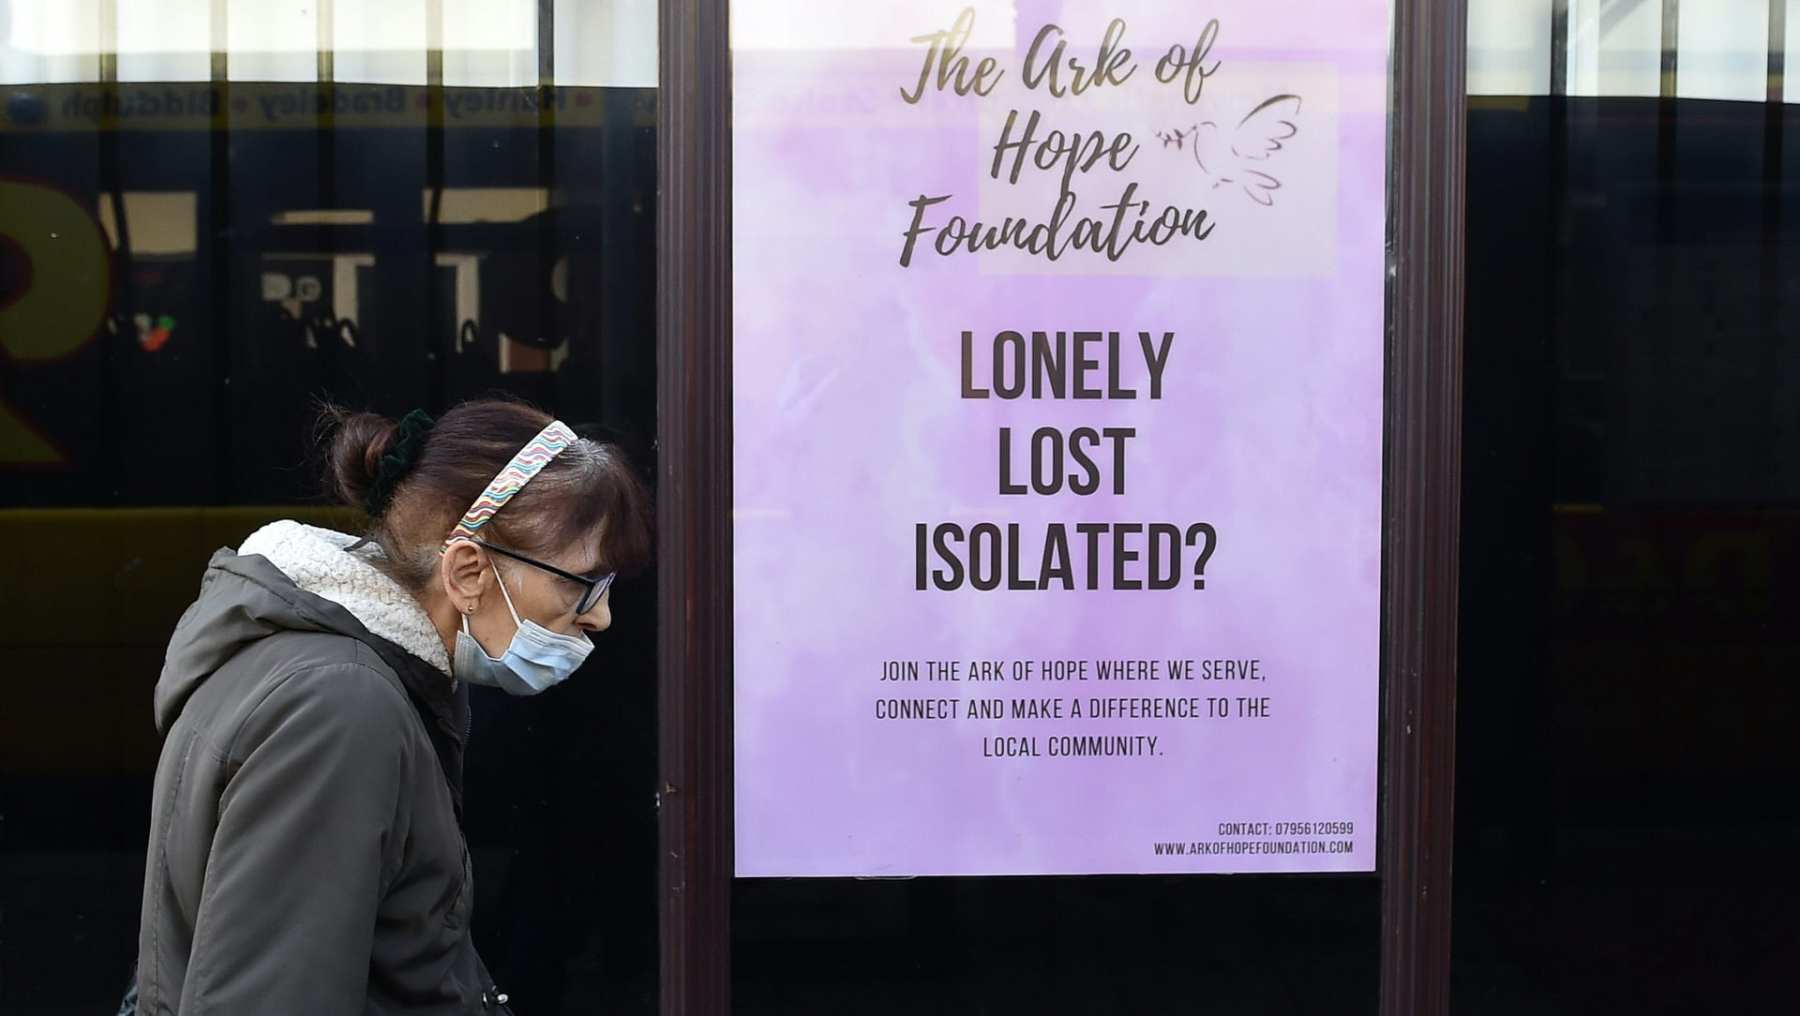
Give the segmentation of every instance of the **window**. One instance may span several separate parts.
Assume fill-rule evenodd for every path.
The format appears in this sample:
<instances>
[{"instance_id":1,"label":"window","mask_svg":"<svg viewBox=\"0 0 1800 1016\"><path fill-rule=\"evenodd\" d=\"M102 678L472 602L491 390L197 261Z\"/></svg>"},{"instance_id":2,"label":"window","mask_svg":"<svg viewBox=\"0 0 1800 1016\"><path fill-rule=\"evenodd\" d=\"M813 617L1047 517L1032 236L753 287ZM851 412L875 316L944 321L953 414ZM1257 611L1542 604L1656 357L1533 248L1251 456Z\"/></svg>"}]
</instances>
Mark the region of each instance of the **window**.
<instances>
[{"instance_id":1,"label":"window","mask_svg":"<svg viewBox=\"0 0 1800 1016\"><path fill-rule=\"evenodd\" d=\"M354 514L321 506L308 428L321 398L395 416L499 390L531 399L586 433L620 442L647 473L653 464L655 424L656 5L648 0L479 3L460 0L17 0L0 6L0 63L8 85L0 128L0 453L6 537L0 647L38 674L0 714L0 793L10 944L0 1010L111 1009L130 974L143 865L145 811L159 746L148 702L167 640L212 551L281 516L352 530ZM649 1012L655 1008L654 579L620 582L591 680L577 675L549 706L479 692L468 772L467 830L477 872L477 945L522 1012Z\"/></svg>"}]
</instances>

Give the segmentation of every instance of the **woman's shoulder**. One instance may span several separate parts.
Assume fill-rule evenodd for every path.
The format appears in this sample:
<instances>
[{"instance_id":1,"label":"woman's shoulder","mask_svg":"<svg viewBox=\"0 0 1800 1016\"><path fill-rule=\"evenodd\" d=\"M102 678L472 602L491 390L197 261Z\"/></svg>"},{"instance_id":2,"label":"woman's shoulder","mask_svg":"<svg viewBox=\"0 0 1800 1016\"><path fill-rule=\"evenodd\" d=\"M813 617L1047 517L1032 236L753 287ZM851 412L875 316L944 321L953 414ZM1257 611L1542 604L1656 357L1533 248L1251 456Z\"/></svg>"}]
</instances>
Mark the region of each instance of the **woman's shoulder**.
<instances>
[{"instance_id":1,"label":"woman's shoulder","mask_svg":"<svg viewBox=\"0 0 1800 1016\"><path fill-rule=\"evenodd\" d=\"M266 739L279 729L288 737L305 731L351 742L369 740L389 745L403 742L409 732L424 736L416 712L397 674L379 655L358 639L340 633L316 631L285 631L272 634L244 651L214 675L208 684L218 683L220 696L215 737L227 757L241 757L247 746Z\"/></svg>"}]
</instances>

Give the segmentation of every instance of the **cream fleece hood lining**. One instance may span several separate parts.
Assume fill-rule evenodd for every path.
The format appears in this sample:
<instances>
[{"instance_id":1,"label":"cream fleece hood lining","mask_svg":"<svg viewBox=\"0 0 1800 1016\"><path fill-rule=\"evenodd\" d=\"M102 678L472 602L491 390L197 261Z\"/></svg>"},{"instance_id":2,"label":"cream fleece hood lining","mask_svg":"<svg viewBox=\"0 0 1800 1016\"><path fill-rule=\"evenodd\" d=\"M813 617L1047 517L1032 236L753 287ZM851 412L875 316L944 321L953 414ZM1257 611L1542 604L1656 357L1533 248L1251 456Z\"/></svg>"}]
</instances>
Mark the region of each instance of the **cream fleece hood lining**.
<instances>
[{"instance_id":1,"label":"cream fleece hood lining","mask_svg":"<svg viewBox=\"0 0 1800 1016\"><path fill-rule=\"evenodd\" d=\"M302 589L345 608L371 633L395 644L448 676L451 665L442 638L417 599L374 563L381 553L372 543L355 552L347 549L358 541L355 536L283 519L264 526L244 541L237 553L262 556Z\"/></svg>"}]
</instances>

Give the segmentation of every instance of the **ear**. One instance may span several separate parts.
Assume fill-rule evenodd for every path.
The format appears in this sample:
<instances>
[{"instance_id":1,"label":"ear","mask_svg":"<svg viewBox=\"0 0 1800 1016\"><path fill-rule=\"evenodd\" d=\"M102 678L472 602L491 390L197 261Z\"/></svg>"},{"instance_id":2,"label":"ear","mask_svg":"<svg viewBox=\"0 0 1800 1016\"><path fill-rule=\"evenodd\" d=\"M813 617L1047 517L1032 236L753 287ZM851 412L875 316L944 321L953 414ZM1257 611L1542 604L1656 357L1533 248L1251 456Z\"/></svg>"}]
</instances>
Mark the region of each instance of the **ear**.
<instances>
[{"instance_id":1,"label":"ear","mask_svg":"<svg viewBox=\"0 0 1800 1016\"><path fill-rule=\"evenodd\" d=\"M490 580L490 574L484 556L476 545L466 540L451 541L443 551L440 566L440 578L443 590L451 603L459 613L468 613L467 609L478 605Z\"/></svg>"}]
</instances>

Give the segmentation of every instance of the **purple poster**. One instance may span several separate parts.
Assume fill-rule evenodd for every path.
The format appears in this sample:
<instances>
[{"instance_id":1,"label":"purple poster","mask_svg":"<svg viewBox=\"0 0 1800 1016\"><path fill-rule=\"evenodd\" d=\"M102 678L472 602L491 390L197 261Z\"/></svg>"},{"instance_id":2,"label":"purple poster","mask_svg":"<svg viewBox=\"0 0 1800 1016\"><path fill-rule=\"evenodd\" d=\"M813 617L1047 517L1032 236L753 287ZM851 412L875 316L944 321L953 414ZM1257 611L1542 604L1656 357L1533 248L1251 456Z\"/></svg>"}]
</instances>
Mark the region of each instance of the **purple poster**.
<instances>
[{"instance_id":1,"label":"purple poster","mask_svg":"<svg viewBox=\"0 0 1800 1016\"><path fill-rule=\"evenodd\" d=\"M738 0L732 4L733 60L736 872L743 877L1368 871L1375 867L1388 12L1386 0L891 2Z\"/></svg>"}]
</instances>

